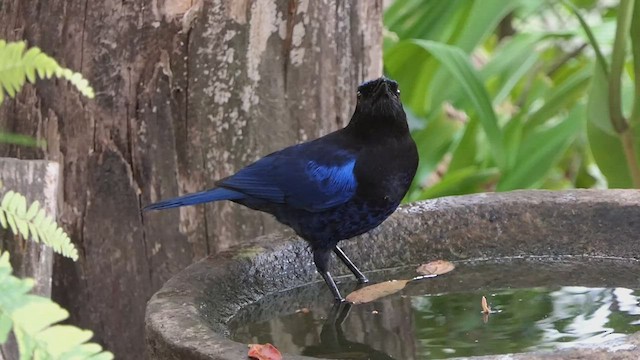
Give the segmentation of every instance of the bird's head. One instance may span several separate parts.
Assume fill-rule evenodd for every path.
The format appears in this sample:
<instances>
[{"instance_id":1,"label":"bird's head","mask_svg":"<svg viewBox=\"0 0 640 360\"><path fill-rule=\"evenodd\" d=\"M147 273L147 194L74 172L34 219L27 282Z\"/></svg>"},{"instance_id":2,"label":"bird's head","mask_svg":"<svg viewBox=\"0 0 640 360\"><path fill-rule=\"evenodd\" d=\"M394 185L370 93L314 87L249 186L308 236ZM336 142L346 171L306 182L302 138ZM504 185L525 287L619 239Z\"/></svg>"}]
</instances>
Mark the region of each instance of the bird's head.
<instances>
[{"instance_id":1,"label":"bird's head","mask_svg":"<svg viewBox=\"0 0 640 360\"><path fill-rule=\"evenodd\" d=\"M374 132L391 133L398 131L404 134L408 132L408 128L406 120L406 115L403 109L400 99L400 91L396 81L383 77L377 79L364 82L357 88L357 105L349 126L362 133L370 133Z\"/></svg>"}]
</instances>

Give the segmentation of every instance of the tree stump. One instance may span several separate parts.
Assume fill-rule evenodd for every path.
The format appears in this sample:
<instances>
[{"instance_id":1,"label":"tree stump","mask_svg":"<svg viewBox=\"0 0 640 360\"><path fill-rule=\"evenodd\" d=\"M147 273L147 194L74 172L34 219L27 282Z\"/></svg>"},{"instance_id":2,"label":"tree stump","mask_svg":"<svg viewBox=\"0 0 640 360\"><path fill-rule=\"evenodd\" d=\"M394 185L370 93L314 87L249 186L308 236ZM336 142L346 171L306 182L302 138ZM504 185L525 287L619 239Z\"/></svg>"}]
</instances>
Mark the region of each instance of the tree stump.
<instances>
[{"instance_id":1,"label":"tree stump","mask_svg":"<svg viewBox=\"0 0 640 360\"><path fill-rule=\"evenodd\" d=\"M356 87L361 81L381 75L382 1L236 0L47 1L5 0L0 7L0 37L10 40L24 39L56 58L62 65L83 73L97 91L95 100L84 99L64 81L42 81L0 106L0 128L47 139L46 152L0 145L0 155L52 159L62 164L60 221L79 248L79 262L55 261L53 297L70 311L72 323L94 330L98 339L120 359L139 359L143 351L143 322L146 299L172 275L197 259L281 227L271 218L230 203L213 204L142 215L139 208L153 201L213 187L214 181L281 147L321 136L347 123L354 108Z\"/></svg>"}]
</instances>

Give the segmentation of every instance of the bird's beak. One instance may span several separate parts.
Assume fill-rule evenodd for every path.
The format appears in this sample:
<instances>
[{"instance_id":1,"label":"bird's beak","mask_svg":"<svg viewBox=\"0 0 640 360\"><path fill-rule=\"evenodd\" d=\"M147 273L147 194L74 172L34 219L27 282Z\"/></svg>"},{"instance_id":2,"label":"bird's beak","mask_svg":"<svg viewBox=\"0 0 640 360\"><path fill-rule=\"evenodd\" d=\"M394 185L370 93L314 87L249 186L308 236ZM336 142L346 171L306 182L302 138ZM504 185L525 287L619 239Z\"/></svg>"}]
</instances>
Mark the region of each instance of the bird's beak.
<instances>
[{"instance_id":1,"label":"bird's beak","mask_svg":"<svg viewBox=\"0 0 640 360\"><path fill-rule=\"evenodd\" d=\"M384 95L388 96L389 92L388 86L387 82L383 79L377 85L374 91L374 96L377 100L378 99Z\"/></svg>"}]
</instances>

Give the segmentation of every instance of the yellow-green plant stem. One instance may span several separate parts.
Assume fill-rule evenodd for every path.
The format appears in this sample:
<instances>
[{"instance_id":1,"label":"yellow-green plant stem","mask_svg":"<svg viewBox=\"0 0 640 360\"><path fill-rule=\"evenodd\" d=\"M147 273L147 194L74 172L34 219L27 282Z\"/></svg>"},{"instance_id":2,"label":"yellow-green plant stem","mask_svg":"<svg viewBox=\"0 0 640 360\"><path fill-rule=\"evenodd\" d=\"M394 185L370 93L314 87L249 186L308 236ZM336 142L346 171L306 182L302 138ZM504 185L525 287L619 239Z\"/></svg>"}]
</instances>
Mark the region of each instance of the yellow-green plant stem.
<instances>
[{"instance_id":1,"label":"yellow-green plant stem","mask_svg":"<svg viewBox=\"0 0 640 360\"><path fill-rule=\"evenodd\" d=\"M584 18L581 14L579 9L569 0L562 0L563 4L572 11L580 23L592 47L595 52L596 57L598 66L600 66L607 79L609 75L609 68L608 64L600 47L591 29Z\"/></svg>"},{"instance_id":2,"label":"yellow-green plant stem","mask_svg":"<svg viewBox=\"0 0 640 360\"><path fill-rule=\"evenodd\" d=\"M609 108L610 118L613 127L619 135L622 142L624 152L633 186L640 189L640 168L638 164L638 158L635 149L635 138L633 132L633 128L629 128L629 122L624 116L622 111L621 88L622 76L626 58L626 44L630 35L633 41L638 35L633 32L632 25L637 26L637 18L634 22L634 15L638 10L634 11L635 0L621 0L619 8L617 25L611 63L611 70L608 81ZM634 104L634 108L630 117L633 125L636 125L637 107L637 95ZM636 76L636 96L638 89L638 70L635 63L634 68ZM636 56L637 50L637 44L633 44L632 50Z\"/></svg>"},{"instance_id":3,"label":"yellow-green plant stem","mask_svg":"<svg viewBox=\"0 0 640 360\"><path fill-rule=\"evenodd\" d=\"M623 148L634 188L640 188L640 169L638 166L638 160L635 149L635 141L632 129L627 129L624 133L620 134L622 142Z\"/></svg>"},{"instance_id":4,"label":"yellow-green plant stem","mask_svg":"<svg viewBox=\"0 0 640 360\"><path fill-rule=\"evenodd\" d=\"M621 78L626 56L626 44L629 33L630 25L632 17L634 0L621 0L619 9L617 26L612 56L611 69L609 77L609 105L610 117L613 127L617 133L622 135L628 128L628 123L622 112L621 95Z\"/></svg>"},{"instance_id":5,"label":"yellow-green plant stem","mask_svg":"<svg viewBox=\"0 0 640 360\"><path fill-rule=\"evenodd\" d=\"M636 0L633 10L633 16L631 21L630 34L633 59L634 79L635 93L632 113L629 121L632 127L639 126L640 124L640 1Z\"/></svg>"}]
</instances>

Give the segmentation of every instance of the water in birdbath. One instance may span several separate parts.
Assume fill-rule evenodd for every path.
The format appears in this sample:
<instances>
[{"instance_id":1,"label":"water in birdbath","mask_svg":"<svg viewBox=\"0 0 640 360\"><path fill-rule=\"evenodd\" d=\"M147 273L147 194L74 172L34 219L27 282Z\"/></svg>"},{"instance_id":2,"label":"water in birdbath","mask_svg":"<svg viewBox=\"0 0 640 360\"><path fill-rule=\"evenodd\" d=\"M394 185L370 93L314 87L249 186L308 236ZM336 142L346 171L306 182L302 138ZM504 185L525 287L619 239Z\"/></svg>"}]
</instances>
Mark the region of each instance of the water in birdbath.
<instances>
[{"instance_id":1,"label":"water in birdbath","mask_svg":"<svg viewBox=\"0 0 640 360\"><path fill-rule=\"evenodd\" d=\"M233 340L246 343L272 343L283 352L331 359L441 359L453 357L498 354L569 347L581 344L596 344L622 337L640 330L640 263L634 260L587 257L535 257L463 262L458 264L455 271L438 277L410 283L403 291L367 304L332 306L330 296L323 284L318 283L272 295L238 313L230 323ZM410 278L415 275L413 267L380 271L368 274L375 281ZM355 289L352 279L343 278L342 292L346 294ZM482 313L481 300L484 295L493 311L487 315Z\"/></svg>"}]
</instances>

